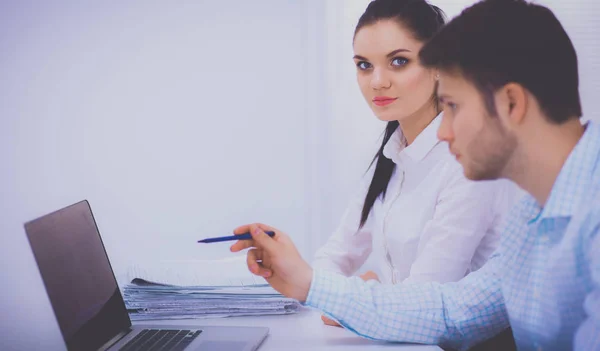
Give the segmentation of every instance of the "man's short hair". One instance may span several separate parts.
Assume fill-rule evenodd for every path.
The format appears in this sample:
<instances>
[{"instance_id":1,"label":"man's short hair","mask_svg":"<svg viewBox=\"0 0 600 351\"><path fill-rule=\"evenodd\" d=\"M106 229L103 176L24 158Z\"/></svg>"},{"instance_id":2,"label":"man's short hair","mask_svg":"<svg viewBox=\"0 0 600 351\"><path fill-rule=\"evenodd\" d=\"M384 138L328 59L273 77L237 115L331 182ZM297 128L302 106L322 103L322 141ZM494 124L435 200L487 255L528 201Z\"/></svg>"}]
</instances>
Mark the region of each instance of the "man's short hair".
<instances>
[{"instance_id":1,"label":"man's short hair","mask_svg":"<svg viewBox=\"0 0 600 351\"><path fill-rule=\"evenodd\" d=\"M548 8L520 0L484 0L466 9L443 28L429 41L425 44L420 53L421 63L426 67L449 72L457 71L475 85L483 95L488 112L492 115L497 115L493 96L494 92L508 83L518 83L530 92L537 100L543 112L551 122L560 124L572 117L581 117L582 113L578 88L578 68L576 52L570 39L559 21Z\"/></svg>"}]
</instances>

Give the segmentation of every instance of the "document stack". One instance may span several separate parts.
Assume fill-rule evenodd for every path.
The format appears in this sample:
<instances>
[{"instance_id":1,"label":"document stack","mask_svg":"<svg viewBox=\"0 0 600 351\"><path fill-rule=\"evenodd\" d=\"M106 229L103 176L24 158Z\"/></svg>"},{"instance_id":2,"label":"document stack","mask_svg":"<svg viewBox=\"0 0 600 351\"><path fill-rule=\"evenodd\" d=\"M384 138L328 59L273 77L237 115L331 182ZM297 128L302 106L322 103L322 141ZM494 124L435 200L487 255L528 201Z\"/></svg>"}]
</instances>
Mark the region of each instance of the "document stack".
<instances>
[{"instance_id":1,"label":"document stack","mask_svg":"<svg viewBox=\"0 0 600 351\"><path fill-rule=\"evenodd\" d=\"M129 275L134 277L123 289L124 300L132 320L211 318L238 316L291 314L302 308L298 301L284 297L264 282L253 276L245 268L245 262L235 262L241 259L207 262L158 262L152 266L133 266ZM204 273L200 267L216 267L220 267L218 276ZM230 267L223 273L223 268ZM244 267L242 272L237 267Z\"/></svg>"}]
</instances>

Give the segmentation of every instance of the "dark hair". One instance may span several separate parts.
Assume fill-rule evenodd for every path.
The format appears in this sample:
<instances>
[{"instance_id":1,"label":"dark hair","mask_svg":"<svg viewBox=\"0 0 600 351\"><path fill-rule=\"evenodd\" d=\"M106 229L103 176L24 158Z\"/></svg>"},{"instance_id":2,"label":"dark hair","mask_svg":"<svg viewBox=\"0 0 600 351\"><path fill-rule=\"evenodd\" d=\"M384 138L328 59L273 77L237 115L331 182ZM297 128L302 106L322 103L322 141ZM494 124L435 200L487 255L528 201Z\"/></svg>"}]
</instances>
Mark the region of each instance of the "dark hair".
<instances>
[{"instance_id":1,"label":"dark hair","mask_svg":"<svg viewBox=\"0 0 600 351\"><path fill-rule=\"evenodd\" d=\"M425 0L374 0L369 5L359 20L355 30L355 35L362 27L374 24L382 20L393 20L403 27L412 32L414 38L422 42L429 40L445 23L445 13L436 6L428 4ZM395 166L394 162L383 155L383 149L399 125L399 121L392 121L387 124L383 137L382 143L371 164L376 163L374 174L364 201L359 228L364 225L376 200L380 195L384 197Z\"/></svg>"},{"instance_id":2,"label":"dark hair","mask_svg":"<svg viewBox=\"0 0 600 351\"><path fill-rule=\"evenodd\" d=\"M578 88L578 72L576 52L570 39L558 20L548 8L520 0L484 0L466 9L427 43L420 52L421 63L427 67L435 67L443 71L457 71L476 86L482 95L488 112L493 116L497 114L493 93L508 83L519 83L536 98L545 116L553 123L560 124L572 117L580 117L582 113Z\"/></svg>"}]
</instances>

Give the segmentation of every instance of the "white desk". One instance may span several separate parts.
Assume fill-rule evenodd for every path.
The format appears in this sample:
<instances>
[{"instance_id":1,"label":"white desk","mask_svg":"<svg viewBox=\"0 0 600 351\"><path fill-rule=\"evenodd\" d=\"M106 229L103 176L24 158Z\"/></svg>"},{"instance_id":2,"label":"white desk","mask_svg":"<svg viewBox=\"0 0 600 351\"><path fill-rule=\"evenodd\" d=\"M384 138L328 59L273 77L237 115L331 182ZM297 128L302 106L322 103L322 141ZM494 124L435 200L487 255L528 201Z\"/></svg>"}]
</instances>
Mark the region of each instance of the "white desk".
<instances>
[{"instance_id":1,"label":"white desk","mask_svg":"<svg viewBox=\"0 0 600 351\"><path fill-rule=\"evenodd\" d=\"M229 318L165 321L159 323L164 324L178 324L232 326L264 326L270 328L269 335L258 351L279 351L284 350L288 351L305 350L325 351L346 350L388 350L392 349L403 351L440 351L440 347L434 346L376 342L362 338L342 328L327 326L323 324L317 311L304 308L300 313L280 316L240 317ZM140 321L144 324L154 324L150 321Z\"/></svg>"}]
</instances>

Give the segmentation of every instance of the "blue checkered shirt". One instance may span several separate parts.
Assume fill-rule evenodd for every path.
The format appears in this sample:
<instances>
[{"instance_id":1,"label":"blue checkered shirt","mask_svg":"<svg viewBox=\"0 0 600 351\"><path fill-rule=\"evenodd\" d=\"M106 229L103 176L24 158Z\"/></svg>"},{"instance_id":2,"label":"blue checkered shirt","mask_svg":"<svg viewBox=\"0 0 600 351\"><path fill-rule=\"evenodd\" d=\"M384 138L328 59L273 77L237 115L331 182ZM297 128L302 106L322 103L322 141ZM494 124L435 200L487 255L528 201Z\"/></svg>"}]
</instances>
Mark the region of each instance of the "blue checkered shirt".
<instances>
[{"instance_id":1,"label":"blue checkered shirt","mask_svg":"<svg viewBox=\"0 0 600 351\"><path fill-rule=\"evenodd\" d=\"M519 350L600 350L600 190L600 151L600 124L589 122L583 136L567 159L556 180L544 208L540 207L532 196L527 195L513 209L506 223L499 248L484 267L455 283L421 283L386 285L372 281L364 282L358 277L346 277L326 270L315 270L306 305L319 309L348 329L363 337L379 340L431 344L466 349L499 333L510 325Z\"/></svg>"}]
</instances>

